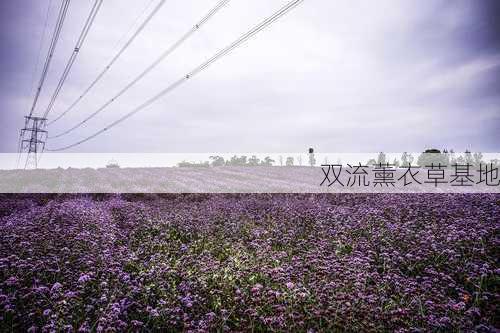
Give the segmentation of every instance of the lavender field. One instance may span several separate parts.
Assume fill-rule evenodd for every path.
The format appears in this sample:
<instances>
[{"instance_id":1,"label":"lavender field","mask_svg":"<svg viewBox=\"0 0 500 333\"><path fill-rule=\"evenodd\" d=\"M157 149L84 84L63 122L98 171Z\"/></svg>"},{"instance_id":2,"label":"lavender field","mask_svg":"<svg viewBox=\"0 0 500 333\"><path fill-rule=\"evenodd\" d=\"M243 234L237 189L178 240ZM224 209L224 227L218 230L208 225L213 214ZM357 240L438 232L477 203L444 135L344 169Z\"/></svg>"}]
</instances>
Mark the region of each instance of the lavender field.
<instances>
[{"instance_id":1,"label":"lavender field","mask_svg":"<svg viewBox=\"0 0 500 333\"><path fill-rule=\"evenodd\" d=\"M273 194L55 195L1 195L0 203L0 330L40 332L195 331L294 331L311 332L334 331L412 332L421 331L497 331L500 327L499 294L500 194Z\"/></svg>"},{"instance_id":2,"label":"lavender field","mask_svg":"<svg viewBox=\"0 0 500 333\"><path fill-rule=\"evenodd\" d=\"M349 176L345 173L341 178L342 186L338 183L328 185L334 179L331 173L325 181L325 169L318 167L286 166L282 167L264 166L225 166L221 167L173 167L151 168L102 168L98 169L86 168L19 170L0 170L0 193L71 193L75 194L94 193L496 193L500 193L499 179L492 181L496 186L489 186L484 181L479 184L480 175L475 174L473 186L456 186L448 181L453 180L452 170L445 170L446 183L435 184L426 182L427 169L419 169L417 178L422 183L420 184L410 178L411 186L404 186L404 180L400 179L407 171L403 168L395 169L393 178L396 184L392 186L387 184L376 187L373 168L365 179L369 186L348 186Z\"/></svg>"}]
</instances>

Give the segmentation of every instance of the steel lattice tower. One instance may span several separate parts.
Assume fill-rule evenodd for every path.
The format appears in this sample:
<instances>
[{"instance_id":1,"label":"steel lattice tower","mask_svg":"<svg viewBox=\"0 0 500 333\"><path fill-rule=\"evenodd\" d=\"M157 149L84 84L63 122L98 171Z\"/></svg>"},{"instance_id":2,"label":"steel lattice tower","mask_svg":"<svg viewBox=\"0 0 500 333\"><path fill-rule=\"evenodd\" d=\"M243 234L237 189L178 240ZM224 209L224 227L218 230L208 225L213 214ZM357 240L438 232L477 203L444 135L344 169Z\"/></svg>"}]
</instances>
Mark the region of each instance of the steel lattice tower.
<instances>
[{"instance_id":1,"label":"steel lattice tower","mask_svg":"<svg viewBox=\"0 0 500 333\"><path fill-rule=\"evenodd\" d=\"M46 118L30 116L25 116L25 125L20 134L21 138L20 147L21 152L23 152L27 154L25 166L25 169L36 169L38 162L38 153L40 153L44 150L45 146L45 142L47 138L47 131L43 129L45 128L47 119Z\"/></svg>"}]
</instances>

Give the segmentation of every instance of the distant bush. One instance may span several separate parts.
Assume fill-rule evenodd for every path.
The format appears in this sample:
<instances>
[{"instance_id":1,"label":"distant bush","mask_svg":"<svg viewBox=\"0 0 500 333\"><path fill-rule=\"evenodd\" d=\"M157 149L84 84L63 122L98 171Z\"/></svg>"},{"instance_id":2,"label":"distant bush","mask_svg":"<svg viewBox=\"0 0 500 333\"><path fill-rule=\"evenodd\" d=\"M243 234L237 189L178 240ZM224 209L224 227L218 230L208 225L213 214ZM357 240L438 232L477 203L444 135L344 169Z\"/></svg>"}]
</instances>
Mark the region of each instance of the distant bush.
<instances>
[{"instance_id":1,"label":"distant bush","mask_svg":"<svg viewBox=\"0 0 500 333\"><path fill-rule=\"evenodd\" d=\"M432 164L436 166L440 164L443 166L447 166L449 164L449 160L447 154L443 153L441 153L441 151L437 149L427 149L419 156L417 160L417 164L421 167L431 166Z\"/></svg>"},{"instance_id":2,"label":"distant bush","mask_svg":"<svg viewBox=\"0 0 500 333\"><path fill-rule=\"evenodd\" d=\"M209 167L210 165L208 161L202 162L193 162L183 161L177 164L178 167Z\"/></svg>"}]
</instances>

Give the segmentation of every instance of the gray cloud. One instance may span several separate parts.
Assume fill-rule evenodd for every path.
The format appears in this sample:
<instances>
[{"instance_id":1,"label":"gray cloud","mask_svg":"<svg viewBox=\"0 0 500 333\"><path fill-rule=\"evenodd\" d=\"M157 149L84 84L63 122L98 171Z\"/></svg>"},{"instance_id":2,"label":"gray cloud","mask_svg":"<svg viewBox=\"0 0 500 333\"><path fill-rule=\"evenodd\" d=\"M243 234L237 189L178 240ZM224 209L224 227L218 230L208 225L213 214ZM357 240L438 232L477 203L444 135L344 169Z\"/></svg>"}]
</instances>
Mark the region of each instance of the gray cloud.
<instances>
[{"instance_id":1,"label":"gray cloud","mask_svg":"<svg viewBox=\"0 0 500 333\"><path fill-rule=\"evenodd\" d=\"M311 145L322 151L355 152L378 151L418 151L428 146L489 151L499 151L499 92L500 53L498 39L498 23L492 18L499 5L494 1L351 1L305 0L303 4L270 28L175 91L111 131L70 151L73 152L122 152L301 151ZM234 0L197 34L125 96L85 126L63 138L49 141L49 146L54 147L71 143L94 132L128 111L181 76L285 3L285 0L259 1ZM20 0L1 3L1 53L0 152L14 152L23 115L28 112L34 65L42 31L46 1ZM54 134L65 130L92 112L137 74L205 13L216 1L186 0L167 2L158 15L112 70L77 108L49 129ZM134 1L106 0L51 116L56 116L76 98L117 50L117 42L130 27L148 0ZM92 2L73 2L40 105L45 106L76 40ZM55 5L51 15L51 22L55 22Z\"/></svg>"}]
</instances>

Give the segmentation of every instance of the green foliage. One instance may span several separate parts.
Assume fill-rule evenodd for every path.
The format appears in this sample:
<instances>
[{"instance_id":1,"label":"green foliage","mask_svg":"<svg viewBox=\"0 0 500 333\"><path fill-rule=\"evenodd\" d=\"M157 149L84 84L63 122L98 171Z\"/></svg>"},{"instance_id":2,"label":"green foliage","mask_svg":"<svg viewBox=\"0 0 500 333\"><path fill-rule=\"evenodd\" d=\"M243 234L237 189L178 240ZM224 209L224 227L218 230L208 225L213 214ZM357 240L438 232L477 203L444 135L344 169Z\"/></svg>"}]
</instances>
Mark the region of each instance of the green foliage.
<instances>
[{"instance_id":1,"label":"green foliage","mask_svg":"<svg viewBox=\"0 0 500 333\"><path fill-rule=\"evenodd\" d=\"M208 167L210 166L208 161L202 162L193 162L183 161L179 163L178 162L178 167Z\"/></svg>"},{"instance_id":2,"label":"green foliage","mask_svg":"<svg viewBox=\"0 0 500 333\"><path fill-rule=\"evenodd\" d=\"M268 156L267 155L261 163L261 165L266 166L272 166L275 161Z\"/></svg>"},{"instance_id":3,"label":"green foliage","mask_svg":"<svg viewBox=\"0 0 500 333\"><path fill-rule=\"evenodd\" d=\"M413 163L414 159L414 157L406 152L404 152L401 157L401 167L407 167Z\"/></svg>"},{"instance_id":4,"label":"green foliage","mask_svg":"<svg viewBox=\"0 0 500 333\"><path fill-rule=\"evenodd\" d=\"M436 166L440 164L443 166L447 166L449 163L447 154L443 153L441 153L441 151L437 149L427 149L418 157L417 164L421 167L425 167L430 166L433 164Z\"/></svg>"},{"instance_id":5,"label":"green foliage","mask_svg":"<svg viewBox=\"0 0 500 333\"><path fill-rule=\"evenodd\" d=\"M210 156L211 164L214 167L220 166L224 166L225 165L225 161L223 157L219 156Z\"/></svg>"},{"instance_id":6,"label":"green foliage","mask_svg":"<svg viewBox=\"0 0 500 333\"><path fill-rule=\"evenodd\" d=\"M316 164L316 160L314 154L315 153L310 153L309 156L309 164L310 166L314 166Z\"/></svg>"},{"instance_id":7,"label":"green foliage","mask_svg":"<svg viewBox=\"0 0 500 333\"><path fill-rule=\"evenodd\" d=\"M226 161L226 165L231 166L243 166L247 165L247 156L243 156L245 155L239 157L235 155L233 156L232 156L230 160Z\"/></svg>"},{"instance_id":8,"label":"green foliage","mask_svg":"<svg viewBox=\"0 0 500 333\"><path fill-rule=\"evenodd\" d=\"M375 164L386 164L387 162L386 154L382 152L380 152L377 159L377 163Z\"/></svg>"}]
</instances>

